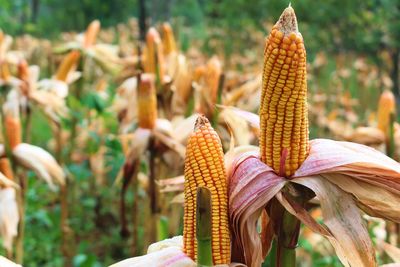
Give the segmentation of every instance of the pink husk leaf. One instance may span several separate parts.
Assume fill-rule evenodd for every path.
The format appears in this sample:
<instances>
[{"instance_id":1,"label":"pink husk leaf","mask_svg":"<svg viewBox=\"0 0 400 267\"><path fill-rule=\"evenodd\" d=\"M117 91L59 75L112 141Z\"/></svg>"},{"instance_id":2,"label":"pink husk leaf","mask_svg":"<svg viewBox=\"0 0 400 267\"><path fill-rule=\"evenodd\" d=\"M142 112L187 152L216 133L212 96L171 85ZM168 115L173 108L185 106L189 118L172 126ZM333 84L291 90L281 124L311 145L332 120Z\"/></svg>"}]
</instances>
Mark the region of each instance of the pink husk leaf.
<instances>
[{"instance_id":1,"label":"pink husk leaf","mask_svg":"<svg viewBox=\"0 0 400 267\"><path fill-rule=\"evenodd\" d=\"M338 173L345 174L364 181L383 187L396 194L400 194L400 164L375 149L359 144L348 142L336 141L325 139L316 139L311 141L310 146L310 153L299 169L295 173L292 178L309 176L317 174L332 173Z\"/></svg>"},{"instance_id":2,"label":"pink husk leaf","mask_svg":"<svg viewBox=\"0 0 400 267\"><path fill-rule=\"evenodd\" d=\"M249 267L260 266L264 259L261 250L262 245L259 233L257 232L256 223L260 216L262 211L271 199L282 189L287 180L276 175L273 170L263 163L256 156L250 156L234 167L230 181L229 193L230 197L229 203L230 217L232 229L233 251L232 253L234 261L242 262L246 263Z\"/></svg>"}]
</instances>

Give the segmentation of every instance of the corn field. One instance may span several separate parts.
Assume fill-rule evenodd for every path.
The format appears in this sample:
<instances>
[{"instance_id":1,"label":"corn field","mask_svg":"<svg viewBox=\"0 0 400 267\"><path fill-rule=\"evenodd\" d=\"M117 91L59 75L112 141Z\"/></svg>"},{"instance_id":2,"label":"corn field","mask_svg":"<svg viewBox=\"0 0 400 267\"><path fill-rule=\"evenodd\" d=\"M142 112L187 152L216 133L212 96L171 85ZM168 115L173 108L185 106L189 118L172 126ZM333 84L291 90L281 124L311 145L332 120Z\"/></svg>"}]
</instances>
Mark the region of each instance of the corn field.
<instances>
[{"instance_id":1,"label":"corn field","mask_svg":"<svg viewBox=\"0 0 400 267\"><path fill-rule=\"evenodd\" d=\"M270 5L279 6L279 14L262 19L261 29L234 24L226 18L229 26L207 25L207 39L200 39L201 31L174 18L174 1L152 1L154 10L140 0L134 2L139 16L113 26L103 26L102 18L92 20L83 31L58 32L56 37L33 35L6 26L7 16L0 20L0 267L146 267L223 266L272 267L321 266L400 267L400 121L398 116L400 51L396 42L399 21L379 25L370 8L355 21L373 17L371 31L377 35L377 29L386 29L381 44L355 45L358 49L350 50L351 38L341 31L343 24L349 35L365 32L347 27L346 13L353 5L345 5L343 22L334 29L319 25L318 39L314 39L313 11L299 1L283 6L271 0ZM210 1L212 10L203 13L217 20L230 10L226 1ZM39 0L32 2L32 17L40 21ZM250 5L235 0L231 4L244 9L258 14ZM400 14L400 7L390 1L382 1L382 7L392 9ZM156 21L163 13L173 17L168 20ZM323 40L333 40L332 46L324 45ZM181 10L188 6L183 0Z\"/></svg>"}]
</instances>

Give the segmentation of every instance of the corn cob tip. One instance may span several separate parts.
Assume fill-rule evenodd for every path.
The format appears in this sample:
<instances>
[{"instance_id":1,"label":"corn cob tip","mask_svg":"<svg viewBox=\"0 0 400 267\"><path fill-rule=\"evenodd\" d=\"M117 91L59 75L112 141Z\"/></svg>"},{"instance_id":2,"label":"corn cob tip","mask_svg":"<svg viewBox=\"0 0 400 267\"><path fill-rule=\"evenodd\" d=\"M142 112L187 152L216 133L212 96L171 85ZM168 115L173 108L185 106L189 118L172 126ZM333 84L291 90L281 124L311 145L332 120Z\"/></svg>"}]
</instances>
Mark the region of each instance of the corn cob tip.
<instances>
[{"instance_id":1,"label":"corn cob tip","mask_svg":"<svg viewBox=\"0 0 400 267\"><path fill-rule=\"evenodd\" d=\"M196 121L195 123L194 130L195 131L199 130L199 129L208 124L209 124L209 121L205 115L199 115L199 116Z\"/></svg>"},{"instance_id":2,"label":"corn cob tip","mask_svg":"<svg viewBox=\"0 0 400 267\"><path fill-rule=\"evenodd\" d=\"M155 76L151 73L144 73L140 75L139 88L139 90L145 90L146 92L150 90L152 89L150 89L154 84L155 80Z\"/></svg>"},{"instance_id":3,"label":"corn cob tip","mask_svg":"<svg viewBox=\"0 0 400 267\"><path fill-rule=\"evenodd\" d=\"M84 38L84 47L87 48L91 46L95 43L96 39L101 27L100 21L98 20L93 20L88 26L85 33Z\"/></svg>"},{"instance_id":4,"label":"corn cob tip","mask_svg":"<svg viewBox=\"0 0 400 267\"><path fill-rule=\"evenodd\" d=\"M147 37L147 41L150 42L160 42L161 40L160 36L157 30L153 27L152 27L148 30Z\"/></svg>"},{"instance_id":5,"label":"corn cob tip","mask_svg":"<svg viewBox=\"0 0 400 267\"><path fill-rule=\"evenodd\" d=\"M161 27L162 29L165 33L170 32L172 32L172 28L170 24L168 22L164 22Z\"/></svg>"},{"instance_id":6,"label":"corn cob tip","mask_svg":"<svg viewBox=\"0 0 400 267\"><path fill-rule=\"evenodd\" d=\"M293 32L297 34L299 34L298 27L297 19L294 10L289 3L289 6L284 10L275 26L276 26L278 30L282 32L285 36L288 35Z\"/></svg>"}]
</instances>

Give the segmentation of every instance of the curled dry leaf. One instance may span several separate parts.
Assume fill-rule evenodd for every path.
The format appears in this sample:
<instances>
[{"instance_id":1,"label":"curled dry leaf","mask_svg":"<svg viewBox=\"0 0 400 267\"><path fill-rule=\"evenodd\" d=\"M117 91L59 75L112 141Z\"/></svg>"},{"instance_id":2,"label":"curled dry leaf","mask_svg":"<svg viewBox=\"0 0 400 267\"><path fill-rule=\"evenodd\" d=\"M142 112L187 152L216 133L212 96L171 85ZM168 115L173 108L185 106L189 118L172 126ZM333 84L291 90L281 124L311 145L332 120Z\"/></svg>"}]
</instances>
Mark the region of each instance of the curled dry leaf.
<instances>
[{"instance_id":1,"label":"curled dry leaf","mask_svg":"<svg viewBox=\"0 0 400 267\"><path fill-rule=\"evenodd\" d=\"M0 266L5 267L22 267L22 265L17 264L13 262L2 256L0 256Z\"/></svg>"},{"instance_id":2,"label":"curled dry leaf","mask_svg":"<svg viewBox=\"0 0 400 267\"><path fill-rule=\"evenodd\" d=\"M161 187L160 192L174 192L179 191L177 192L183 191L184 180L184 176L183 175L172 178L157 180L157 184Z\"/></svg>"},{"instance_id":3,"label":"curled dry leaf","mask_svg":"<svg viewBox=\"0 0 400 267\"><path fill-rule=\"evenodd\" d=\"M173 132L172 134L176 140L184 145L186 145L188 137L189 137L191 133L199 114L195 113L190 116L186 118L178 117L174 117L173 121L171 122L173 126Z\"/></svg>"},{"instance_id":4,"label":"curled dry leaf","mask_svg":"<svg viewBox=\"0 0 400 267\"><path fill-rule=\"evenodd\" d=\"M21 143L13 149L13 153L18 163L25 167L34 171L38 176L40 178L46 181L51 189L55 190L55 184L64 185L65 183L65 175L60 165L56 161L50 153L39 147L24 143Z\"/></svg>"},{"instance_id":5,"label":"curled dry leaf","mask_svg":"<svg viewBox=\"0 0 400 267\"><path fill-rule=\"evenodd\" d=\"M108 267L132 267L153 266L160 267L164 266L185 267L193 267L197 266L196 263L183 253L182 248L183 244L181 236L169 239L150 245L148 250L148 254L143 256L131 258L117 263Z\"/></svg>"},{"instance_id":6,"label":"curled dry leaf","mask_svg":"<svg viewBox=\"0 0 400 267\"><path fill-rule=\"evenodd\" d=\"M311 189L316 195L320 202L324 219L324 223L332 234L334 239L329 239L335 248L336 252L342 263L346 266L376 266L375 255L371 240L366 229L356 204L351 195L341 190L336 186L321 177L309 177L305 178L294 179L294 182L301 184Z\"/></svg>"},{"instance_id":7,"label":"curled dry leaf","mask_svg":"<svg viewBox=\"0 0 400 267\"><path fill-rule=\"evenodd\" d=\"M393 261L397 263L400 263L400 248L399 248L395 246L390 244L383 241L379 241L381 242L378 242L378 246L380 246L383 250L384 251L388 254Z\"/></svg>"},{"instance_id":8,"label":"curled dry leaf","mask_svg":"<svg viewBox=\"0 0 400 267\"><path fill-rule=\"evenodd\" d=\"M12 187L16 189L20 188L18 187L20 186L13 181L5 176L4 174L0 172L0 187Z\"/></svg>"},{"instance_id":9,"label":"curled dry leaf","mask_svg":"<svg viewBox=\"0 0 400 267\"><path fill-rule=\"evenodd\" d=\"M239 116L237 116L235 112L230 109L225 109L219 114L218 118L218 122L226 127L226 128L232 132L235 143L236 144L240 146L245 145L249 145L252 139L252 136L250 130L249 130L247 121L243 118Z\"/></svg>"},{"instance_id":10,"label":"curled dry leaf","mask_svg":"<svg viewBox=\"0 0 400 267\"><path fill-rule=\"evenodd\" d=\"M366 145L377 145L382 144L385 140L385 134L379 129L375 127L358 127L352 132L347 136L344 136L345 140L363 144Z\"/></svg>"},{"instance_id":11,"label":"curled dry leaf","mask_svg":"<svg viewBox=\"0 0 400 267\"><path fill-rule=\"evenodd\" d=\"M16 192L14 188L9 187L7 188L0 189L0 233L3 240L3 244L5 248L8 252L12 251L13 238L17 236L18 225L19 219L19 215L18 208L16 200ZM4 265L0 264L0 267ZM1 263L1 258L0 262Z\"/></svg>"},{"instance_id":12,"label":"curled dry leaf","mask_svg":"<svg viewBox=\"0 0 400 267\"><path fill-rule=\"evenodd\" d=\"M251 127L251 128L255 130L255 133L258 137L260 126L260 121L259 116L251 112L247 111L237 108L230 106L216 105L220 108L224 109L224 110L228 109L229 110L237 116L243 119L249 123Z\"/></svg>"}]
</instances>

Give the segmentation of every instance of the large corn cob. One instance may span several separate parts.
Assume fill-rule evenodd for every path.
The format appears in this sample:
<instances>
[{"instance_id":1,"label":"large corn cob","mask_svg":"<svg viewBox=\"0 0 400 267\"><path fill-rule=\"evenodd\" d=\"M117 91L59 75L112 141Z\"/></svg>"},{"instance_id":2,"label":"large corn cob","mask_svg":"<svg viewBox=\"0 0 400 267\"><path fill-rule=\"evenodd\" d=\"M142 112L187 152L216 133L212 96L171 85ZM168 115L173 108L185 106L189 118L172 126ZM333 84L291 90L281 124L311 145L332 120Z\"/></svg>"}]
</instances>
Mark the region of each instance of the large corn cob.
<instances>
[{"instance_id":1,"label":"large corn cob","mask_svg":"<svg viewBox=\"0 0 400 267\"><path fill-rule=\"evenodd\" d=\"M387 136L388 138L390 125L391 115L396 113L395 112L396 106L395 102L395 98L392 92L388 90L385 90L381 95L379 100L378 109L378 127L385 135L387 139Z\"/></svg>"},{"instance_id":2,"label":"large corn cob","mask_svg":"<svg viewBox=\"0 0 400 267\"><path fill-rule=\"evenodd\" d=\"M157 118L157 99L155 86L154 75L145 73L141 75L137 93L138 119L138 123L139 127L149 129L153 129Z\"/></svg>"},{"instance_id":3,"label":"large corn cob","mask_svg":"<svg viewBox=\"0 0 400 267\"><path fill-rule=\"evenodd\" d=\"M291 176L299 167L305 159L308 153L309 149L307 106L306 56L303 39L298 29L296 17L293 9L289 7L284 11L279 20L274 26L270 34L267 39L264 55L263 85L262 90L260 112L260 121L261 127L260 140L261 160L270 166L278 173L287 177Z\"/></svg>"},{"instance_id":4,"label":"large corn cob","mask_svg":"<svg viewBox=\"0 0 400 267\"><path fill-rule=\"evenodd\" d=\"M221 143L217 134L211 126L206 117L201 116L196 120L195 130L188 140L185 164L185 174L184 193L185 197L184 212L184 252L193 259L196 259L197 250L196 233L196 193L199 186L208 188L211 192L212 210L212 246L213 260L214 264L229 264L230 260L230 236L228 222L227 180L225 171L223 153Z\"/></svg>"},{"instance_id":5,"label":"large corn cob","mask_svg":"<svg viewBox=\"0 0 400 267\"><path fill-rule=\"evenodd\" d=\"M163 49L164 55L168 55L173 52L176 52L177 50L174 34L171 25L168 23L163 23L161 28L162 30L162 37Z\"/></svg>"},{"instance_id":6,"label":"large corn cob","mask_svg":"<svg viewBox=\"0 0 400 267\"><path fill-rule=\"evenodd\" d=\"M58 69L55 78L58 80L66 82L68 75L78 62L80 57L80 53L77 51L71 51L70 53L65 56Z\"/></svg>"}]
</instances>

